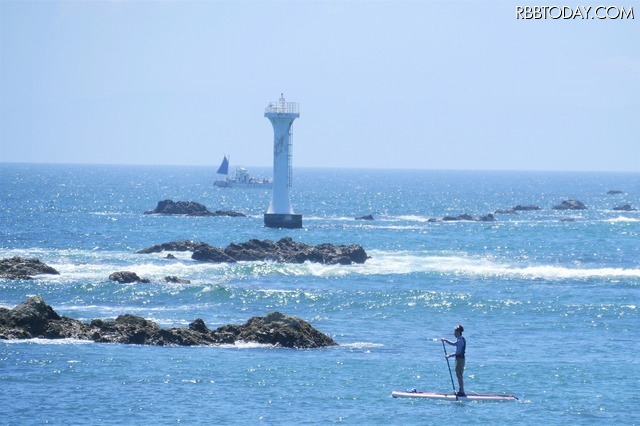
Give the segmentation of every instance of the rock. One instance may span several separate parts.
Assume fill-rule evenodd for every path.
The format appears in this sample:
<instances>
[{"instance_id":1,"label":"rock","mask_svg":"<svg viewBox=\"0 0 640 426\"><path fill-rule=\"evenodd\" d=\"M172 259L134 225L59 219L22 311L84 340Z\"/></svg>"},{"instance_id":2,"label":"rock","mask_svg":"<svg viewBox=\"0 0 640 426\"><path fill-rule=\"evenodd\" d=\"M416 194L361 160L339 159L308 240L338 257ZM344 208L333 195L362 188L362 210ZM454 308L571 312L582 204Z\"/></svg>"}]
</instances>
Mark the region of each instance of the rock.
<instances>
[{"instance_id":1,"label":"rock","mask_svg":"<svg viewBox=\"0 0 640 426\"><path fill-rule=\"evenodd\" d=\"M151 281L150 280L141 278L134 272L128 271L118 271L120 272L115 272L109 275L109 280L116 281L120 283L131 283L135 282L148 283Z\"/></svg>"},{"instance_id":2,"label":"rock","mask_svg":"<svg viewBox=\"0 0 640 426\"><path fill-rule=\"evenodd\" d=\"M202 204L192 201L188 202L182 201L162 200L164 201L159 201L157 207L153 210L145 212L144 214L184 215L193 216L219 216L242 217L246 217L246 215L238 212L219 210L215 212L211 212Z\"/></svg>"},{"instance_id":3,"label":"rock","mask_svg":"<svg viewBox=\"0 0 640 426\"><path fill-rule=\"evenodd\" d=\"M60 316L49 306L47 305L41 297L36 296L28 299L11 310L6 310L0 314L0 321L6 327L22 329L26 335L35 335L43 333L47 321L52 320L59 320Z\"/></svg>"},{"instance_id":4,"label":"rock","mask_svg":"<svg viewBox=\"0 0 640 426\"><path fill-rule=\"evenodd\" d=\"M15 256L10 258L0 259L0 278L19 279L32 279L32 275L47 274L59 275L58 271L35 258L24 258L17 256Z\"/></svg>"},{"instance_id":5,"label":"rock","mask_svg":"<svg viewBox=\"0 0 640 426\"><path fill-rule=\"evenodd\" d=\"M59 315L38 296L30 298L12 309L0 308L0 339L9 339L46 338L50 339L73 338L98 342L151 345L178 345L182 346L232 344L238 341L254 342L290 348L315 348L338 345L333 339L314 328L306 321L276 312L269 313L264 317L254 317L242 325L227 325L211 331L201 319L196 319L186 328L178 327L162 329L154 322L138 316L128 314L120 315L113 322L95 318L88 324Z\"/></svg>"},{"instance_id":6,"label":"rock","mask_svg":"<svg viewBox=\"0 0 640 426\"><path fill-rule=\"evenodd\" d=\"M237 261L235 259L227 255L224 250L211 246L207 244L199 247L195 250L192 255L192 259L200 261L204 261L218 263L234 263Z\"/></svg>"},{"instance_id":7,"label":"rock","mask_svg":"<svg viewBox=\"0 0 640 426\"><path fill-rule=\"evenodd\" d=\"M610 190L606 193L610 195L614 195L623 194L624 192L620 190Z\"/></svg>"},{"instance_id":8,"label":"rock","mask_svg":"<svg viewBox=\"0 0 640 426\"><path fill-rule=\"evenodd\" d=\"M371 214L363 216L354 218L357 220L370 220L368 221L374 220L374 218Z\"/></svg>"},{"instance_id":9,"label":"rock","mask_svg":"<svg viewBox=\"0 0 640 426\"><path fill-rule=\"evenodd\" d=\"M165 258L166 259L170 259L174 260L177 258L172 254L170 253L166 255Z\"/></svg>"},{"instance_id":10,"label":"rock","mask_svg":"<svg viewBox=\"0 0 640 426\"><path fill-rule=\"evenodd\" d=\"M164 276L164 281L170 283L186 284L190 284L190 280L181 279L176 276L166 276L165 278Z\"/></svg>"},{"instance_id":11,"label":"rock","mask_svg":"<svg viewBox=\"0 0 640 426\"><path fill-rule=\"evenodd\" d=\"M215 331L224 332L236 336L236 340L240 340L291 348L317 348L331 346L335 346L336 342L328 336L315 329L307 322L296 317L287 316L279 312L273 312L263 317L254 317L241 326L222 327Z\"/></svg>"},{"instance_id":12,"label":"rock","mask_svg":"<svg viewBox=\"0 0 640 426\"><path fill-rule=\"evenodd\" d=\"M554 210L583 210L588 208L581 202L577 200L573 200L571 199L569 200L565 200L560 204L553 207Z\"/></svg>"},{"instance_id":13,"label":"rock","mask_svg":"<svg viewBox=\"0 0 640 426\"><path fill-rule=\"evenodd\" d=\"M634 208L629 204L624 204L626 205L614 207L613 210L618 211L634 211L638 210Z\"/></svg>"},{"instance_id":14,"label":"rock","mask_svg":"<svg viewBox=\"0 0 640 426\"><path fill-rule=\"evenodd\" d=\"M534 205L518 205L512 208L515 211L527 211L540 210L540 208L538 206Z\"/></svg>"},{"instance_id":15,"label":"rock","mask_svg":"<svg viewBox=\"0 0 640 426\"><path fill-rule=\"evenodd\" d=\"M477 219L477 221L486 222L491 222L495 221L495 218L493 214L489 213L488 215L482 216Z\"/></svg>"},{"instance_id":16,"label":"rock","mask_svg":"<svg viewBox=\"0 0 640 426\"><path fill-rule=\"evenodd\" d=\"M153 210L145 212L145 214L157 214L180 215L184 215L202 213L209 213L208 209L202 204L195 202L189 202L181 201L175 202L171 200L158 201L157 207Z\"/></svg>"},{"instance_id":17,"label":"rock","mask_svg":"<svg viewBox=\"0 0 640 426\"><path fill-rule=\"evenodd\" d=\"M561 219L561 222L574 222L577 220L574 218L565 218Z\"/></svg>"},{"instance_id":18,"label":"rock","mask_svg":"<svg viewBox=\"0 0 640 426\"><path fill-rule=\"evenodd\" d=\"M164 251L175 251L179 252L190 251L192 252L201 246L208 246L208 244L201 242L196 242L189 240L180 240L182 241L177 241L155 245L149 248L136 251L137 254L141 254L158 253Z\"/></svg>"},{"instance_id":19,"label":"rock","mask_svg":"<svg viewBox=\"0 0 640 426\"><path fill-rule=\"evenodd\" d=\"M211 246L205 243L195 243L188 241L161 244L147 249L140 250L136 253L152 253L165 249L169 250L188 249L193 249L192 259L202 261L219 263L223 262L232 263L240 261L270 261L286 263L303 263L307 261L329 264L343 264L364 263L369 257L360 245L344 245L322 244L314 247L306 244L293 241L289 236L277 241L252 239L244 243L232 243L223 249Z\"/></svg>"},{"instance_id":20,"label":"rock","mask_svg":"<svg viewBox=\"0 0 640 426\"><path fill-rule=\"evenodd\" d=\"M210 331L207 327L202 319L198 318L191 323L189 325L189 329L202 333L209 333Z\"/></svg>"},{"instance_id":21,"label":"rock","mask_svg":"<svg viewBox=\"0 0 640 426\"><path fill-rule=\"evenodd\" d=\"M512 208L508 210L497 210L493 213L500 214L518 214L519 211L531 211L540 210L540 208L536 205L517 205Z\"/></svg>"},{"instance_id":22,"label":"rock","mask_svg":"<svg viewBox=\"0 0 640 426\"><path fill-rule=\"evenodd\" d=\"M484 222L495 221L495 218L493 214L489 213L488 215L479 217L477 219L472 216L468 214L464 214L457 216L444 216L441 221L480 221ZM432 221L436 222L438 220L429 220L430 222Z\"/></svg>"},{"instance_id":23,"label":"rock","mask_svg":"<svg viewBox=\"0 0 640 426\"><path fill-rule=\"evenodd\" d=\"M498 209L494 211L494 214L518 214L518 212L516 210L512 209L506 210L502 209Z\"/></svg>"},{"instance_id":24,"label":"rock","mask_svg":"<svg viewBox=\"0 0 640 426\"><path fill-rule=\"evenodd\" d=\"M211 215L215 216L219 216L238 217L248 217L244 214L239 212L222 210L217 210Z\"/></svg>"}]
</instances>

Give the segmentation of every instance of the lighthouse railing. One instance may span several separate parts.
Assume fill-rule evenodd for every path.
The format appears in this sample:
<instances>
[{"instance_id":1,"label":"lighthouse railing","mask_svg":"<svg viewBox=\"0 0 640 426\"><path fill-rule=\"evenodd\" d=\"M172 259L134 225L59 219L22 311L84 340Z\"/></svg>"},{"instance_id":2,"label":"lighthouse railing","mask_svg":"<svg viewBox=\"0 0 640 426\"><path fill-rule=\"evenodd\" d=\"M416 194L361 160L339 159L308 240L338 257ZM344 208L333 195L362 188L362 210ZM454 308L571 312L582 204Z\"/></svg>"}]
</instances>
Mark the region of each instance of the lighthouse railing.
<instances>
[{"instance_id":1,"label":"lighthouse railing","mask_svg":"<svg viewBox=\"0 0 640 426\"><path fill-rule=\"evenodd\" d=\"M278 113L297 114L299 113L298 104L297 102L271 102L265 109L265 113Z\"/></svg>"}]
</instances>

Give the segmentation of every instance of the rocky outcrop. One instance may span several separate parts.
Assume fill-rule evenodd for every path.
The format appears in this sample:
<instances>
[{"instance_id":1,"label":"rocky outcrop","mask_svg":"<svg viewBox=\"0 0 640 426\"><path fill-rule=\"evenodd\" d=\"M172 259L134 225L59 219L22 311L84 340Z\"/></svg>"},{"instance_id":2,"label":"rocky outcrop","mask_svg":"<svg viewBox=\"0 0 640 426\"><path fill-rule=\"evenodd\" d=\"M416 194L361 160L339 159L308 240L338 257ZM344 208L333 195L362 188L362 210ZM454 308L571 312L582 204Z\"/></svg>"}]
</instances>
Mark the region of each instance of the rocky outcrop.
<instances>
[{"instance_id":1,"label":"rocky outcrop","mask_svg":"<svg viewBox=\"0 0 640 426\"><path fill-rule=\"evenodd\" d=\"M323 244L312 246L294 241L288 236L278 241L252 239L244 243L232 243L223 249L209 245L205 243L181 242L168 243L141 250L136 253L150 253L162 251L163 246L169 250L177 250L176 247L189 247L193 249L192 259L200 261L233 263L240 261L270 261L288 263L303 263L307 261L328 264L340 264L344 265L364 263L368 257L364 249L359 245L343 245Z\"/></svg>"},{"instance_id":2,"label":"rocky outcrop","mask_svg":"<svg viewBox=\"0 0 640 426\"><path fill-rule=\"evenodd\" d=\"M233 336L236 340L248 341L285 347L300 348L315 348L331 346L335 346L336 342L328 336L320 332L314 328L307 322L295 317L287 316L279 312L272 312L263 317L253 317L242 326L225 326L216 330L219 332L224 332L229 336Z\"/></svg>"},{"instance_id":3,"label":"rocky outcrop","mask_svg":"<svg viewBox=\"0 0 640 426\"><path fill-rule=\"evenodd\" d=\"M192 282L191 281L186 279L182 279L176 276L167 276L165 277L164 277L163 281L168 283L185 284L189 284Z\"/></svg>"},{"instance_id":4,"label":"rocky outcrop","mask_svg":"<svg viewBox=\"0 0 640 426\"><path fill-rule=\"evenodd\" d=\"M449 216L451 215L444 216L441 220L437 219L432 219L427 220L430 222L438 222L442 221L446 222L455 221L473 221L488 222L492 222L496 220L493 214L489 213L489 214L475 218L469 214L463 214L456 216Z\"/></svg>"},{"instance_id":5,"label":"rocky outcrop","mask_svg":"<svg viewBox=\"0 0 640 426\"><path fill-rule=\"evenodd\" d=\"M109 275L109 280L115 281L119 283L131 283L135 282L148 283L151 281L148 279L140 278L135 272L127 271L118 271L120 272L115 272Z\"/></svg>"},{"instance_id":6,"label":"rocky outcrop","mask_svg":"<svg viewBox=\"0 0 640 426\"><path fill-rule=\"evenodd\" d=\"M202 261L217 263L234 263L238 260L228 255L227 255L223 249L211 246L207 244L207 245L199 247L195 249L192 255L192 259ZM250 259L253 260L260 260L258 259ZM245 259L239 259L242 260L247 260Z\"/></svg>"},{"instance_id":7,"label":"rocky outcrop","mask_svg":"<svg viewBox=\"0 0 640 426\"><path fill-rule=\"evenodd\" d=\"M165 251L172 251L183 252L188 251L192 252L198 248L202 246L208 246L208 244L203 242L196 242L189 240L182 240L178 241L170 242L152 246L152 247L145 249L139 250L135 253L142 254L159 253Z\"/></svg>"},{"instance_id":8,"label":"rocky outcrop","mask_svg":"<svg viewBox=\"0 0 640 426\"><path fill-rule=\"evenodd\" d=\"M536 205L517 205L512 209L515 211L530 211L541 210L539 209L541 208Z\"/></svg>"},{"instance_id":9,"label":"rocky outcrop","mask_svg":"<svg viewBox=\"0 0 640 426\"><path fill-rule=\"evenodd\" d=\"M626 205L618 206L613 208L614 211L634 211L638 210L634 208L629 204L624 204Z\"/></svg>"},{"instance_id":10,"label":"rocky outcrop","mask_svg":"<svg viewBox=\"0 0 640 426\"><path fill-rule=\"evenodd\" d=\"M32 275L47 274L59 275L58 271L35 258L24 258L17 256L15 256L10 258L0 259L0 278L19 279L32 279Z\"/></svg>"},{"instance_id":11,"label":"rocky outcrop","mask_svg":"<svg viewBox=\"0 0 640 426\"><path fill-rule=\"evenodd\" d=\"M624 192L620 190L610 190L606 193L610 195L616 195L623 194Z\"/></svg>"},{"instance_id":12,"label":"rocky outcrop","mask_svg":"<svg viewBox=\"0 0 640 426\"><path fill-rule=\"evenodd\" d=\"M239 341L260 343L289 348L317 348L338 345L333 339L317 330L304 320L277 312L270 313L263 317L254 317L242 325L227 325L211 331L200 318L190 323L188 328L178 327L162 329L154 322L138 316L128 314L120 315L113 321L94 319L88 324L57 314L39 295L28 299L12 309L0 308L0 339L17 339L40 338L52 339L71 338L106 343L138 344L163 346L168 345L180 346L232 344Z\"/></svg>"},{"instance_id":13,"label":"rocky outcrop","mask_svg":"<svg viewBox=\"0 0 640 426\"><path fill-rule=\"evenodd\" d=\"M553 207L554 210L584 210L588 208L581 202L577 200L569 199L571 200L566 200L562 201L562 203Z\"/></svg>"},{"instance_id":14,"label":"rocky outcrop","mask_svg":"<svg viewBox=\"0 0 640 426\"><path fill-rule=\"evenodd\" d=\"M371 221L374 220L374 219L373 215L369 214L364 216L354 218L357 220L367 220Z\"/></svg>"},{"instance_id":15,"label":"rocky outcrop","mask_svg":"<svg viewBox=\"0 0 640 426\"><path fill-rule=\"evenodd\" d=\"M517 205L512 208L507 210L503 209L499 209L494 212L496 214L518 214L518 212L523 211L531 211L540 210L540 208L536 205Z\"/></svg>"},{"instance_id":16,"label":"rocky outcrop","mask_svg":"<svg viewBox=\"0 0 640 426\"><path fill-rule=\"evenodd\" d=\"M188 202L184 201L179 201L175 202L171 200L162 200L164 201L159 201L157 207L153 210L145 212L144 214L184 215L193 216L221 216L242 217L246 217L246 215L242 213L230 211L225 211L219 210L211 213L204 205L193 201Z\"/></svg>"}]
</instances>

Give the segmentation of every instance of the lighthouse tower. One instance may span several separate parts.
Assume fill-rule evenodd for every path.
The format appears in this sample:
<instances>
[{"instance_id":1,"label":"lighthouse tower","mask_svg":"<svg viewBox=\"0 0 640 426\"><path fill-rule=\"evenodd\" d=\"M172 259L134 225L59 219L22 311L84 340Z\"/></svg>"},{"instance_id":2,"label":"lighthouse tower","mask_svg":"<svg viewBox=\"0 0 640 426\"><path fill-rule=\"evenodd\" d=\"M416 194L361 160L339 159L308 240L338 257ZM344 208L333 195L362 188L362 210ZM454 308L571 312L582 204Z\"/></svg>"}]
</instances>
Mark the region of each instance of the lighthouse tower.
<instances>
[{"instance_id":1,"label":"lighthouse tower","mask_svg":"<svg viewBox=\"0 0 640 426\"><path fill-rule=\"evenodd\" d=\"M265 110L264 116L269 119L273 127L274 133L273 185L272 198L267 212L264 216L264 223L266 227L279 228L302 228L302 215L295 214L291 205L289 191L291 184L292 132L292 125L294 120L299 117L298 102L286 102L282 93L279 101L270 103Z\"/></svg>"}]
</instances>

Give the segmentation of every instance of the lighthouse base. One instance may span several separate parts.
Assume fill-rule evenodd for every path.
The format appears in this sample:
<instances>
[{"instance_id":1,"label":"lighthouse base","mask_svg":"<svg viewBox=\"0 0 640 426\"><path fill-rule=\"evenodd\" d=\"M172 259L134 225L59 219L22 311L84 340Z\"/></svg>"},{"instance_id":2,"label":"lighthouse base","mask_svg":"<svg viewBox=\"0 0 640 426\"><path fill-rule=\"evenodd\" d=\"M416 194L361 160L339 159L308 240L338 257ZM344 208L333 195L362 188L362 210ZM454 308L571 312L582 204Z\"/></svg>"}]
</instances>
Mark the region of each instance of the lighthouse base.
<instances>
[{"instance_id":1,"label":"lighthouse base","mask_svg":"<svg viewBox=\"0 0 640 426\"><path fill-rule=\"evenodd\" d=\"M302 215L298 214L264 214L264 223L266 227L275 228L286 228L291 229L302 228Z\"/></svg>"}]
</instances>

